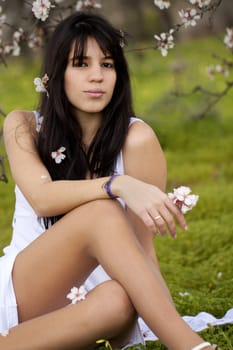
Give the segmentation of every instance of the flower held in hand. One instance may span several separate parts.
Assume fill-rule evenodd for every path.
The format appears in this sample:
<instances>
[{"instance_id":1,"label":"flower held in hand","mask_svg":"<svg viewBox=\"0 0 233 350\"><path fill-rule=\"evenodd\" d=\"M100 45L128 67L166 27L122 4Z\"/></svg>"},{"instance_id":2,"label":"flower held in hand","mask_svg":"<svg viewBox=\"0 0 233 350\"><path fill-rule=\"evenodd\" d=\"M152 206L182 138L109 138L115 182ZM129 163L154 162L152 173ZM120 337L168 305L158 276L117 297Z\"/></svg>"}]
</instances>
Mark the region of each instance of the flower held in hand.
<instances>
[{"instance_id":1,"label":"flower held in hand","mask_svg":"<svg viewBox=\"0 0 233 350\"><path fill-rule=\"evenodd\" d=\"M184 214L188 211L190 210L196 205L199 198L199 196L198 195L190 194L191 193L191 189L188 187L184 186L180 186L180 187L174 189L173 192L174 193L168 193L168 196L173 202L181 211Z\"/></svg>"}]
</instances>

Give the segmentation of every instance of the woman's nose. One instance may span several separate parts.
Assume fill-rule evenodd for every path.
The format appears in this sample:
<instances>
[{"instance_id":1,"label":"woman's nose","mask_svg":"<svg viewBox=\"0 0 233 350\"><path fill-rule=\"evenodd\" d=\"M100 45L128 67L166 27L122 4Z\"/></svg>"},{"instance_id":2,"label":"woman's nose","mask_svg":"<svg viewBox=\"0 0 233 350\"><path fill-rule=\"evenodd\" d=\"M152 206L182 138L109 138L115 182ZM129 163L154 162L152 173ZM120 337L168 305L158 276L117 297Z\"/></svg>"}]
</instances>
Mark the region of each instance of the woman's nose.
<instances>
[{"instance_id":1,"label":"woman's nose","mask_svg":"<svg viewBox=\"0 0 233 350\"><path fill-rule=\"evenodd\" d=\"M98 65L98 66L96 65L92 67L90 71L89 80L97 81L101 81L103 80L103 76L102 67Z\"/></svg>"}]
</instances>

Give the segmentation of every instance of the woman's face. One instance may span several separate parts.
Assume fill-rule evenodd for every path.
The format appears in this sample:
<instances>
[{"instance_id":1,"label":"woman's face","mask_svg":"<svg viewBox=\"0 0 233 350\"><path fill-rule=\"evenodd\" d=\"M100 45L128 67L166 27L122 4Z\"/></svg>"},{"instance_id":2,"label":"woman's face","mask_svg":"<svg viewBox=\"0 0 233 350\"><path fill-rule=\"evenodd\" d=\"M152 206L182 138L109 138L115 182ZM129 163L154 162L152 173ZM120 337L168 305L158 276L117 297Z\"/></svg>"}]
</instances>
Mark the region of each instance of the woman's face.
<instances>
[{"instance_id":1,"label":"woman's face","mask_svg":"<svg viewBox=\"0 0 233 350\"><path fill-rule=\"evenodd\" d=\"M68 62L65 72L64 79L64 84L65 92L69 101L73 107L77 117L81 118L91 114L97 115L101 116L103 110L109 103L112 97L116 81L116 73L113 60L111 56L102 52L96 40L91 37L87 39L86 51L82 61L77 60L73 66L73 58L74 50L73 46L69 55Z\"/></svg>"}]
</instances>

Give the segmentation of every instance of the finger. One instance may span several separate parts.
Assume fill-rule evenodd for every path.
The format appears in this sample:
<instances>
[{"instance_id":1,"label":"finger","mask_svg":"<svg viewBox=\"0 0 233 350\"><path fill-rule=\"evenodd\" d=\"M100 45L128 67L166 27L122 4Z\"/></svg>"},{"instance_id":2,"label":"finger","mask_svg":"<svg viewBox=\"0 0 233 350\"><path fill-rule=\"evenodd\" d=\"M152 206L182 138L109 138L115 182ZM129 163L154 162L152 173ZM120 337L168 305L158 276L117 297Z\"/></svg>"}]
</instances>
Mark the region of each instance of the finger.
<instances>
[{"instance_id":1,"label":"finger","mask_svg":"<svg viewBox=\"0 0 233 350\"><path fill-rule=\"evenodd\" d=\"M172 202L172 200L167 197L165 204L168 209L174 216L182 229L186 231L187 229L187 225L184 216L181 212L179 208Z\"/></svg>"},{"instance_id":2,"label":"finger","mask_svg":"<svg viewBox=\"0 0 233 350\"><path fill-rule=\"evenodd\" d=\"M150 214L154 223L154 225L158 228L162 236L166 235L167 225L163 218L163 216L158 213L154 214L153 215L153 216Z\"/></svg>"},{"instance_id":3,"label":"finger","mask_svg":"<svg viewBox=\"0 0 233 350\"><path fill-rule=\"evenodd\" d=\"M175 238L177 233L176 232L176 224L173 216L166 207L162 208L161 207L160 213L168 228L172 237Z\"/></svg>"},{"instance_id":4,"label":"finger","mask_svg":"<svg viewBox=\"0 0 233 350\"><path fill-rule=\"evenodd\" d=\"M144 211L146 212L141 213L139 216L142 220L147 228L155 235L157 234L157 229L154 222L152 218L148 213L148 212Z\"/></svg>"}]
</instances>

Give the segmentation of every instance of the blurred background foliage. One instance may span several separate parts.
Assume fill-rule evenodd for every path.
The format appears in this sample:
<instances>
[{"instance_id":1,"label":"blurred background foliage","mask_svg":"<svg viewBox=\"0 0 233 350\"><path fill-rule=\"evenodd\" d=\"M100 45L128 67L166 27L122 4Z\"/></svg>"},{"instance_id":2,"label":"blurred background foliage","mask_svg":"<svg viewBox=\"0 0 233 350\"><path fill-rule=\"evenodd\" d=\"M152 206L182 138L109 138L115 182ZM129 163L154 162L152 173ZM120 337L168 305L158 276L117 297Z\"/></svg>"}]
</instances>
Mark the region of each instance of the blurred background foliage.
<instances>
[{"instance_id":1,"label":"blurred background foliage","mask_svg":"<svg viewBox=\"0 0 233 350\"><path fill-rule=\"evenodd\" d=\"M195 193L201 195L197 208L187 215L189 229L188 233L179 232L178 238L174 241L169 236L156 238L155 244L163 272L180 313L194 315L201 311L210 312L217 317L222 317L227 310L233 306L232 287L233 279L232 268L233 264L232 225L233 195L233 94L232 90L213 107L206 112L204 118L198 120L198 116L204 110L213 97L199 92L183 97L175 97L175 92L189 93L197 84L213 92L224 90L226 80L232 80L232 71L227 79L218 74L212 81L206 73L206 66L218 63L212 54L218 54L232 61L232 52L226 48L223 42L226 26L233 27L233 10L232 1L223 0L219 8L211 19L207 17L194 28L181 30L176 37L175 46L164 59L158 50L134 50L155 45L153 34L170 29L177 20L177 10L187 5L185 1L173 1L169 11L160 11L154 5L152 0L118 1L102 0L103 9L96 11L103 14L117 26L129 33L129 45L125 49L131 75L135 111L136 115L146 120L154 129L164 149L168 165L168 191L179 185L189 185ZM33 78L40 75L41 51L34 52L26 50L23 56L9 59L7 68L0 64L0 108L7 113L13 109L36 109L38 94L34 91ZM0 145L0 154L4 155L9 183L0 182L0 251L11 240L11 222L14 204L14 184L10 174L2 139ZM225 350L233 349L232 326L223 327L205 330L205 338L218 343ZM32 16L28 18L29 8L24 8L21 1L6 1L4 5L13 21L23 20L26 26L32 20ZM165 349L162 345L148 344L148 349ZM179 292L188 292L187 297L181 297ZM4 120L0 116L0 126Z\"/></svg>"}]
</instances>

